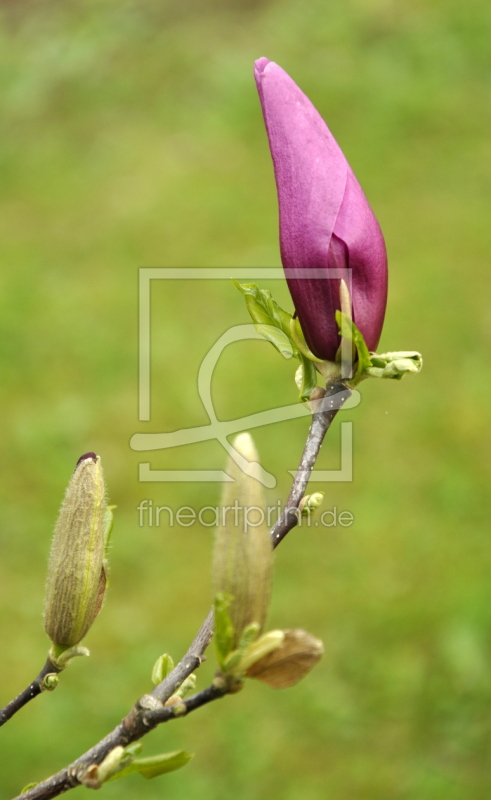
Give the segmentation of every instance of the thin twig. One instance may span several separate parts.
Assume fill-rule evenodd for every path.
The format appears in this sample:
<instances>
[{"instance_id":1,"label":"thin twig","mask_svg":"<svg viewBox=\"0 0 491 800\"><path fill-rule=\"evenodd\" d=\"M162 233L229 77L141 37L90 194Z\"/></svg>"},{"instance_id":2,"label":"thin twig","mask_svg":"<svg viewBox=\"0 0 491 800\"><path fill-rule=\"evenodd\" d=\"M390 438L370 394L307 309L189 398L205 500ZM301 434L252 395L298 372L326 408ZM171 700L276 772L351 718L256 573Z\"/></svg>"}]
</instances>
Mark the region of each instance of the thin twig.
<instances>
[{"instance_id":1,"label":"thin twig","mask_svg":"<svg viewBox=\"0 0 491 800\"><path fill-rule=\"evenodd\" d=\"M45 680L48 675L58 675L63 669L57 666L48 658L44 666L38 675L27 688L0 710L0 727L4 724L18 711L30 701L44 691L55 687L49 687Z\"/></svg>"},{"instance_id":2,"label":"thin twig","mask_svg":"<svg viewBox=\"0 0 491 800\"><path fill-rule=\"evenodd\" d=\"M328 429L337 413L350 396L351 392L344 384L337 383L328 385L325 396L315 402L316 407L300 463L283 512L271 531L271 535L274 548L278 545L292 528L298 524L298 508L304 494L323 441Z\"/></svg>"},{"instance_id":3,"label":"thin twig","mask_svg":"<svg viewBox=\"0 0 491 800\"><path fill-rule=\"evenodd\" d=\"M175 706L164 706L165 702L171 697L182 683L202 662L204 653L213 635L213 614L211 611L202 624L186 654L167 677L148 694L142 696L118 726L102 740L70 765L13 800L49 800L81 784L90 766L101 762L117 746L125 746L140 739L158 725L184 715L206 703L223 696L226 690L213 685ZM317 403L298 470L295 476L285 509L271 532L273 547L277 546L291 529L298 524L298 509L325 435L336 414L350 395L350 391L342 384L329 385L324 397Z\"/></svg>"}]
</instances>

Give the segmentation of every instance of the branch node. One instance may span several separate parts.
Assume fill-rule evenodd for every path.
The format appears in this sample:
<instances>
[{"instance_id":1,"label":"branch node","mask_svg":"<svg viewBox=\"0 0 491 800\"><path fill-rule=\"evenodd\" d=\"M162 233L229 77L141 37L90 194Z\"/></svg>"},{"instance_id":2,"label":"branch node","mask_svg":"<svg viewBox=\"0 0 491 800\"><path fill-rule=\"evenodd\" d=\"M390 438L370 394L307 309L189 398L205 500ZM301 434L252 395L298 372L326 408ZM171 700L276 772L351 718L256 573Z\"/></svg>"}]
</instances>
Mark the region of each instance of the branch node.
<instances>
[{"instance_id":1,"label":"branch node","mask_svg":"<svg viewBox=\"0 0 491 800\"><path fill-rule=\"evenodd\" d=\"M138 707L145 711L154 711L162 708L162 703L159 699L154 696L150 694L146 694L139 698Z\"/></svg>"}]
</instances>

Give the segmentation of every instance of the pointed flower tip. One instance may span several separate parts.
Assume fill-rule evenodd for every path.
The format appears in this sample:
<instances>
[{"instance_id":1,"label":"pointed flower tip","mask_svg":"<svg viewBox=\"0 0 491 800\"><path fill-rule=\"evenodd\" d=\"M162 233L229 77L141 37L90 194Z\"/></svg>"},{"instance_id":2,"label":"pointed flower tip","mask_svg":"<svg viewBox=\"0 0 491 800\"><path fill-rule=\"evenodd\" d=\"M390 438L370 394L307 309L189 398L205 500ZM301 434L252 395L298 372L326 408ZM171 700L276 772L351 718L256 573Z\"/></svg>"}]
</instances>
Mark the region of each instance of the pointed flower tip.
<instances>
[{"instance_id":1,"label":"pointed flower tip","mask_svg":"<svg viewBox=\"0 0 491 800\"><path fill-rule=\"evenodd\" d=\"M261 57L255 61L254 67L254 71L256 80L260 80L268 64L273 63L265 57Z\"/></svg>"},{"instance_id":2,"label":"pointed flower tip","mask_svg":"<svg viewBox=\"0 0 491 800\"><path fill-rule=\"evenodd\" d=\"M84 461L89 459L91 460L95 463L97 461L98 457L94 452L87 452L79 458L76 464L76 467Z\"/></svg>"},{"instance_id":3,"label":"pointed flower tip","mask_svg":"<svg viewBox=\"0 0 491 800\"><path fill-rule=\"evenodd\" d=\"M258 461L258 454L252 437L249 433L245 432L238 435L233 441L233 446L248 462Z\"/></svg>"}]
</instances>

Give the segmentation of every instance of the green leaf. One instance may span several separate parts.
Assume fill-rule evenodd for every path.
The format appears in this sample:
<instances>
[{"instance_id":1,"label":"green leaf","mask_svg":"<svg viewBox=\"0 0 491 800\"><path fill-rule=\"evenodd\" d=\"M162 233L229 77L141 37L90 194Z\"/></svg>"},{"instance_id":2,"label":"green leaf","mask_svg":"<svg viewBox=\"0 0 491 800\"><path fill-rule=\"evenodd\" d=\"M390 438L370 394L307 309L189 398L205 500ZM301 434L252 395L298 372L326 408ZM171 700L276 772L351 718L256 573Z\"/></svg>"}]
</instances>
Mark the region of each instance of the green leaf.
<instances>
[{"instance_id":1,"label":"green leaf","mask_svg":"<svg viewBox=\"0 0 491 800\"><path fill-rule=\"evenodd\" d=\"M299 397L301 402L305 402L309 400L313 390L317 385L317 371L314 363L303 355L304 354L299 353L299 357L301 362L301 378L299 387L300 391Z\"/></svg>"},{"instance_id":2,"label":"green leaf","mask_svg":"<svg viewBox=\"0 0 491 800\"><path fill-rule=\"evenodd\" d=\"M124 768L107 779L107 781L116 780L131 774L140 773L145 779L150 779L169 772L174 771L183 767L193 758L194 754L181 750L140 759L135 759Z\"/></svg>"},{"instance_id":3,"label":"green leaf","mask_svg":"<svg viewBox=\"0 0 491 800\"><path fill-rule=\"evenodd\" d=\"M152 672L151 678L154 685L158 685L163 680L170 674L174 668L174 662L170 655L166 653L160 656L155 663Z\"/></svg>"},{"instance_id":4,"label":"green leaf","mask_svg":"<svg viewBox=\"0 0 491 800\"><path fill-rule=\"evenodd\" d=\"M281 308L272 297L270 290L262 290L255 284L240 284L236 281L232 281L245 297L247 307L257 331L267 339L283 355L289 357L298 355L298 351L291 338L290 323L292 316Z\"/></svg>"},{"instance_id":5,"label":"green leaf","mask_svg":"<svg viewBox=\"0 0 491 800\"><path fill-rule=\"evenodd\" d=\"M137 741L132 743L124 748L124 755L132 758L140 754L143 748L141 741Z\"/></svg>"},{"instance_id":6,"label":"green leaf","mask_svg":"<svg viewBox=\"0 0 491 800\"><path fill-rule=\"evenodd\" d=\"M232 598L225 593L221 592L216 595L214 605L214 634L215 644L218 662L221 668L223 668L227 657L233 649L234 641L234 627L228 611Z\"/></svg>"},{"instance_id":7,"label":"green leaf","mask_svg":"<svg viewBox=\"0 0 491 800\"><path fill-rule=\"evenodd\" d=\"M317 370L315 364L326 365L312 353L308 347L299 322L277 304L268 290L262 290L255 284L243 284L233 281L234 285L244 294L248 309L257 331L262 335L285 357L293 356L299 359L302 365L301 378L298 383L300 391L300 400L304 402L310 399L310 395L317 384Z\"/></svg>"},{"instance_id":8,"label":"green leaf","mask_svg":"<svg viewBox=\"0 0 491 800\"><path fill-rule=\"evenodd\" d=\"M301 355L302 354L309 360L319 364L323 363L322 359L315 356L310 349L306 341L299 319L291 317L290 322L290 332L292 341Z\"/></svg>"},{"instance_id":9,"label":"green leaf","mask_svg":"<svg viewBox=\"0 0 491 800\"><path fill-rule=\"evenodd\" d=\"M222 671L225 673L233 672L240 663L244 655L249 648L257 639L260 631L260 627L259 623L253 622L246 626L243 631L240 640L236 649L229 653L223 664Z\"/></svg>"},{"instance_id":10,"label":"green leaf","mask_svg":"<svg viewBox=\"0 0 491 800\"><path fill-rule=\"evenodd\" d=\"M243 631L240 640L238 644L238 650L242 652L246 650L257 638L260 631L260 627L259 623L254 622L246 626Z\"/></svg>"},{"instance_id":11,"label":"green leaf","mask_svg":"<svg viewBox=\"0 0 491 800\"><path fill-rule=\"evenodd\" d=\"M282 330L271 325L261 324L255 323L255 330L274 346L284 358L290 358L297 354L289 339Z\"/></svg>"},{"instance_id":12,"label":"green leaf","mask_svg":"<svg viewBox=\"0 0 491 800\"><path fill-rule=\"evenodd\" d=\"M242 655L238 648L229 653L221 666L221 670L222 674L229 674L234 672L236 667L239 665L242 659Z\"/></svg>"}]
</instances>

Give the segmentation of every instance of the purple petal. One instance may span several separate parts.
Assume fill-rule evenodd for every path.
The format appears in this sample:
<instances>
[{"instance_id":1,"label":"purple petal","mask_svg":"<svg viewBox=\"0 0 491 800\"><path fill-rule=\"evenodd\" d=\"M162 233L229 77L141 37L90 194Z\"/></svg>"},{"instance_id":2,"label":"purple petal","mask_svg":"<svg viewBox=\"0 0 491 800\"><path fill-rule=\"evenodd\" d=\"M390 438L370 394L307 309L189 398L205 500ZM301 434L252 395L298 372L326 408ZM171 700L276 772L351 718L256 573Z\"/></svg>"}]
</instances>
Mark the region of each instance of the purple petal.
<instances>
[{"instance_id":1,"label":"purple petal","mask_svg":"<svg viewBox=\"0 0 491 800\"><path fill-rule=\"evenodd\" d=\"M344 275L352 294L354 320L366 338L369 348L375 349L381 332L385 307L387 286L387 271L385 247L381 231L364 195L335 139L313 105L283 69L263 57L255 63L255 74L274 166L280 213L280 247L283 266L297 273L287 273L288 284L307 342L314 353L321 358L334 360L339 343L334 313L339 307L339 281L342 273L333 271L351 269L351 281ZM305 268L325 270L325 279L301 278L302 272Z\"/></svg>"},{"instance_id":2,"label":"purple petal","mask_svg":"<svg viewBox=\"0 0 491 800\"><path fill-rule=\"evenodd\" d=\"M349 253L348 265L351 271L351 291L353 319L363 334L369 350L373 351L377 348L383 325L387 299L387 257L384 239L378 222L370 207L362 190L351 169L349 169L346 191L335 225L335 233L345 244Z\"/></svg>"}]
</instances>

